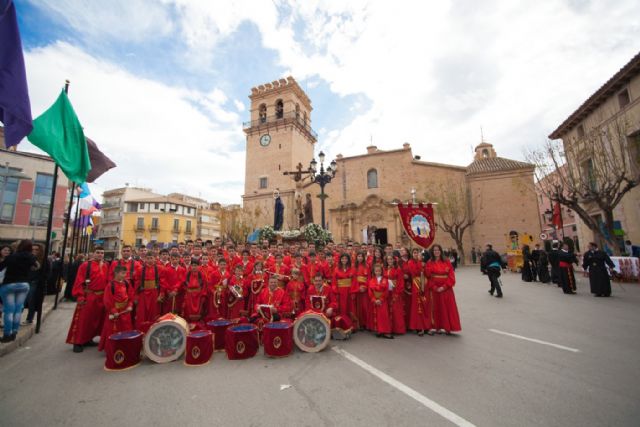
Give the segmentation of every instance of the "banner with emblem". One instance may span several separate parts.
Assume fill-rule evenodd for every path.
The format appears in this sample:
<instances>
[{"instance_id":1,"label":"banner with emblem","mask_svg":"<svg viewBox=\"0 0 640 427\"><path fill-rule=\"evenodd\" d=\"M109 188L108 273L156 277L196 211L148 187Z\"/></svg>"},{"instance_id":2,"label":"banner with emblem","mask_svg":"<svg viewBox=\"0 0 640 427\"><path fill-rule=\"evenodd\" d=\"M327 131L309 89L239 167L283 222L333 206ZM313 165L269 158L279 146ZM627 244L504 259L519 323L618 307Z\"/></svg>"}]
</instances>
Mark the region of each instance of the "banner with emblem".
<instances>
[{"instance_id":1,"label":"banner with emblem","mask_svg":"<svg viewBox=\"0 0 640 427\"><path fill-rule=\"evenodd\" d=\"M399 214L404 228L408 235L415 243L424 248L428 248L433 242L435 238L435 224L432 204L424 204L420 203L416 204L411 203L405 204L399 203L398 208Z\"/></svg>"}]
</instances>

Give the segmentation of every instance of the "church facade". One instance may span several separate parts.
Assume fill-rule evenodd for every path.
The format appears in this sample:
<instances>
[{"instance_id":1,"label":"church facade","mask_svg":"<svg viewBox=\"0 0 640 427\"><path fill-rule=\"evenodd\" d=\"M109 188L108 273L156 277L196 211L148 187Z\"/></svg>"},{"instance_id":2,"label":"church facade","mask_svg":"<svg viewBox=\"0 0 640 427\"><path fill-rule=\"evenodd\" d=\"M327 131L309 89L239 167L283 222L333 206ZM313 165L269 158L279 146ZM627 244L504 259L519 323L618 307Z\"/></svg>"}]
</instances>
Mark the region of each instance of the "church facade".
<instances>
[{"instance_id":1,"label":"church facade","mask_svg":"<svg viewBox=\"0 0 640 427\"><path fill-rule=\"evenodd\" d=\"M409 143L395 150L382 150L370 145L363 154L352 156L337 155L337 172L331 183L325 187L325 207L326 223L336 242L353 241L412 246L412 242L403 230L396 204L411 201L414 194L418 201L426 201L434 189L450 189L468 194L468 207L475 221L464 234L464 251L491 243L500 251L506 251L511 234L528 235L537 240L541 229L537 199L534 186L533 165L499 157L491 144L483 142L476 147L474 160L466 167L424 161L414 154ZM243 208L255 227L274 224L274 198L279 195L285 207L283 229L296 229L304 219L305 201L311 196L314 223L320 223L320 188L304 173L314 155L314 148L317 138L311 127L311 102L292 77L251 89L251 121L245 124L247 139L246 176ZM454 240L438 227L435 241L446 247L456 248ZM435 223L439 221L438 206L435 206ZM301 173L296 174L299 164Z\"/></svg>"}]
</instances>

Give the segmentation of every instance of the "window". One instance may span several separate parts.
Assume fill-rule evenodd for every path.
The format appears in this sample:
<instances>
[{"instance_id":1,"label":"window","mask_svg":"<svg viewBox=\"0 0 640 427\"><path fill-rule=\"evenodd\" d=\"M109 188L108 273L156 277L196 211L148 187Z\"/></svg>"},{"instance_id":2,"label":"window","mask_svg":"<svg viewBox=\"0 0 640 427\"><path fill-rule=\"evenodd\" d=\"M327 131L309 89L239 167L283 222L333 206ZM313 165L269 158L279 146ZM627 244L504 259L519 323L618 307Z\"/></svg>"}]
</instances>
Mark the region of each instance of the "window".
<instances>
[{"instance_id":1,"label":"window","mask_svg":"<svg viewBox=\"0 0 640 427\"><path fill-rule=\"evenodd\" d=\"M159 203L155 203L154 205L154 209L157 210L159 209Z\"/></svg>"},{"instance_id":2,"label":"window","mask_svg":"<svg viewBox=\"0 0 640 427\"><path fill-rule=\"evenodd\" d=\"M303 127L304 125L306 129L307 121L307 115L306 110L303 114Z\"/></svg>"},{"instance_id":3,"label":"window","mask_svg":"<svg viewBox=\"0 0 640 427\"><path fill-rule=\"evenodd\" d=\"M159 226L159 219L157 218L152 218L151 229L154 230L158 230Z\"/></svg>"},{"instance_id":4,"label":"window","mask_svg":"<svg viewBox=\"0 0 640 427\"><path fill-rule=\"evenodd\" d=\"M38 173L36 177L36 181L32 199L30 221L30 225L40 226L45 225L48 218L51 194L53 182L53 176L51 175Z\"/></svg>"},{"instance_id":5,"label":"window","mask_svg":"<svg viewBox=\"0 0 640 427\"><path fill-rule=\"evenodd\" d=\"M179 224L179 219L174 219L173 224L173 231L175 232L179 232L180 229Z\"/></svg>"},{"instance_id":6,"label":"window","mask_svg":"<svg viewBox=\"0 0 640 427\"><path fill-rule=\"evenodd\" d=\"M137 220L136 229L139 230L144 230L144 218L142 217L138 217Z\"/></svg>"},{"instance_id":7,"label":"window","mask_svg":"<svg viewBox=\"0 0 640 427\"><path fill-rule=\"evenodd\" d=\"M129 203L128 206L128 212L137 212L138 210L138 204L136 203Z\"/></svg>"},{"instance_id":8,"label":"window","mask_svg":"<svg viewBox=\"0 0 640 427\"><path fill-rule=\"evenodd\" d=\"M144 210L145 206L145 204L143 203L139 203L139 208L140 210Z\"/></svg>"},{"instance_id":9,"label":"window","mask_svg":"<svg viewBox=\"0 0 640 427\"><path fill-rule=\"evenodd\" d=\"M5 177L0 180L0 194L2 194L2 200L0 200L0 223L11 223L13 220L17 196L19 182L17 178ZM6 172L6 168L2 169Z\"/></svg>"},{"instance_id":10,"label":"window","mask_svg":"<svg viewBox=\"0 0 640 427\"><path fill-rule=\"evenodd\" d=\"M267 119L267 111L266 104L261 104L259 108L259 119L260 123L266 123Z\"/></svg>"},{"instance_id":11,"label":"window","mask_svg":"<svg viewBox=\"0 0 640 427\"><path fill-rule=\"evenodd\" d=\"M582 163L583 175L583 179L585 179L589 186L592 191L597 191L597 185L596 178L593 161L592 159L588 159Z\"/></svg>"},{"instance_id":12,"label":"window","mask_svg":"<svg viewBox=\"0 0 640 427\"><path fill-rule=\"evenodd\" d=\"M187 213L190 214L191 214L191 208L189 207L187 207Z\"/></svg>"},{"instance_id":13,"label":"window","mask_svg":"<svg viewBox=\"0 0 640 427\"><path fill-rule=\"evenodd\" d=\"M579 138L583 138L585 135L584 126L581 124L577 126L577 134Z\"/></svg>"},{"instance_id":14,"label":"window","mask_svg":"<svg viewBox=\"0 0 640 427\"><path fill-rule=\"evenodd\" d=\"M143 245L142 240L141 238L137 238L135 241L135 246L138 247L139 247Z\"/></svg>"},{"instance_id":15,"label":"window","mask_svg":"<svg viewBox=\"0 0 640 427\"><path fill-rule=\"evenodd\" d=\"M259 188L261 189L266 189L268 184L267 177L262 177L260 178L259 179Z\"/></svg>"},{"instance_id":16,"label":"window","mask_svg":"<svg viewBox=\"0 0 640 427\"><path fill-rule=\"evenodd\" d=\"M482 157L484 158L488 158L489 156L489 151L487 149L483 149L482 152Z\"/></svg>"},{"instance_id":17,"label":"window","mask_svg":"<svg viewBox=\"0 0 640 427\"><path fill-rule=\"evenodd\" d=\"M618 94L618 99L619 105L621 109L623 108L630 103L630 98L629 94L628 89L625 89Z\"/></svg>"},{"instance_id":18,"label":"window","mask_svg":"<svg viewBox=\"0 0 640 427\"><path fill-rule=\"evenodd\" d=\"M185 232L187 233L191 233L191 222L192 221L188 220L186 222L186 227Z\"/></svg>"},{"instance_id":19,"label":"window","mask_svg":"<svg viewBox=\"0 0 640 427\"><path fill-rule=\"evenodd\" d=\"M367 184L368 188L378 188L378 178L377 171L376 169L372 169L367 172Z\"/></svg>"},{"instance_id":20,"label":"window","mask_svg":"<svg viewBox=\"0 0 640 427\"><path fill-rule=\"evenodd\" d=\"M299 104L296 103L295 108L295 117L297 121L299 121L300 113L300 109Z\"/></svg>"},{"instance_id":21,"label":"window","mask_svg":"<svg viewBox=\"0 0 640 427\"><path fill-rule=\"evenodd\" d=\"M284 114L284 105L282 100L280 99L279 98L276 102L275 108L276 110L276 119L282 119Z\"/></svg>"}]
</instances>

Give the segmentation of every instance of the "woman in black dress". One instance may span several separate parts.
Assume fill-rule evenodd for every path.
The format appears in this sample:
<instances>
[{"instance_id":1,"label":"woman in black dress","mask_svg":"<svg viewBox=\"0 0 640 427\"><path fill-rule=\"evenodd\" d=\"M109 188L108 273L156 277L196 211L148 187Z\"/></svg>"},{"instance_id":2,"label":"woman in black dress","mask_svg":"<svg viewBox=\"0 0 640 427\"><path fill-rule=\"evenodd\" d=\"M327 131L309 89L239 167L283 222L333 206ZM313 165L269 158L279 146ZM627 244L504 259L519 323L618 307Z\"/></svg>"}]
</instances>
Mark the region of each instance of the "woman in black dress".
<instances>
[{"instance_id":1,"label":"woman in black dress","mask_svg":"<svg viewBox=\"0 0 640 427\"><path fill-rule=\"evenodd\" d=\"M523 264L521 271L521 276L523 281L527 282L531 282L533 280L531 268L531 256L530 249L528 245L524 245L522 248Z\"/></svg>"},{"instance_id":2,"label":"woman in black dress","mask_svg":"<svg viewBox=\"0 0 640 427\"><path fill-rule=\"evenodd\" d=\"M549 265L548 258L547 254L545 250L539 250L538 269L538 276L541 283L549 284L551 280L549 270Z\"/></svg>"}]
</instances>

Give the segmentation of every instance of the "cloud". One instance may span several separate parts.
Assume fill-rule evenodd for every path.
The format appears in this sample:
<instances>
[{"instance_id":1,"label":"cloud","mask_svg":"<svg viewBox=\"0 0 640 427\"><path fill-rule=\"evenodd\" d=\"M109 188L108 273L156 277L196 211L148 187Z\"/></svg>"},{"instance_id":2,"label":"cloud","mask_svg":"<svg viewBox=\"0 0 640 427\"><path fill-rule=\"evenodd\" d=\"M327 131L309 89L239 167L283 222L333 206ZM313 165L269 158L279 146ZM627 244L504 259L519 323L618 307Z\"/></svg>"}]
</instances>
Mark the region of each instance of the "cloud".
<instances>
[{"instance_id":1,"label":"cloud","mask_svg":"<svg viewBox=\"0 0 640 427\"><path fill-rule=\"evenodd\" d=\"M209 200L236 204L244 189L236 183L242 181L244 173L244 152L235 147L243 146L244 137L239 116L223 107L229 98L219 90L203 93L167 85L135 76L113 64L95 58L83 51L66 43L58 43L26 52L26 63L34 116L41 114L55 99L66 78L71 80L69 95L85 131L118 166L99 179L97 184L104 189L123 186L125 182L146 187L165 193L177 191L205 197ZM22 143L22 149L28 148L30 144ZM229 186L228 181L237 182Z\"/></svg>"}]
</instances>

